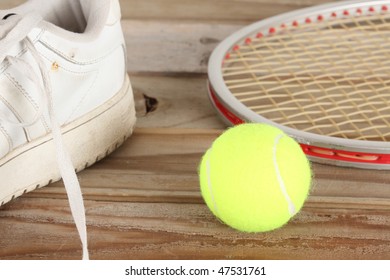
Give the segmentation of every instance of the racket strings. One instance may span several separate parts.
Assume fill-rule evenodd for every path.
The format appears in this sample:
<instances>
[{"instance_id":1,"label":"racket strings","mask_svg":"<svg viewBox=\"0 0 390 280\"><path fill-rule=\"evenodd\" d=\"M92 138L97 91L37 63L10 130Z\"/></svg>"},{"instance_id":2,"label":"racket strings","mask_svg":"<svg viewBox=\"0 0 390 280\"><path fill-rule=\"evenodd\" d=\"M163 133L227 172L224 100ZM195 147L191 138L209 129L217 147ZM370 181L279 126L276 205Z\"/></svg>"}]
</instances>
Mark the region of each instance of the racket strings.
<instances>
[{"instance_id":1,"label":"racket strings","mask_svg":"<svg viewBox=\"0 0 390 280\"><path fill-rule=\"evenodd\" d=\"M321 37L314 37L310 40L317 43L324 41L329 43L329 40L334 41L335 37L340 36L336 34L340 32L345 39L352 39L355 38L358 33L362 34L361 31L366 31L371 32L375 31L375 35L380 35L382 32L385 35L390 35L390 30L388 30L388 23L383 15L377 15L380 17L373 19L373 16L358 17L352 18L340 19L332 21L326 21L314 23L310 25L300 25L296 27L283 29L280 33L276 34L280 40L285 40L286 45L292 45L298 42L306 42L308 34L314 34L321 28ZM278 42L274 41L275 35L270 36L266 36L259 38L253 38L252 40L254 44L259 43L266 43L270 46L278 47ZM341 46L351 44L346 40L333 43L337 46ZM243 44L240 49L250 48ZM374 36L371 36L372 43L376 40ZM306 50L310 50L311 46L306 46ZM329 24L333 24L331 28L329 28ZM345 29L349 31L349 33L345 33ZM234 53L232 53L232 58L234 58ZM293 40L289 39L293 36ZM354 24L352 27L350 23Z\"/></svg>"},{"instance_id":2,"label":"racket strings","mask_svg":"<svg viewBox=\"0 0 390 280\"><path fill-rule=\"evenodd\" d=\"M369 114L374 111L387 125L388 127L389 124L386 118L382 118L376 107L372 103L368 102L366 95L362 93L351 79L343 79L350 85L353 90L352 92L356 93L358 98L362 100L364 105L368 105L369 110L358 110L353 113L346 114L346 110L341 110L348 121L338 123L338 127L348 124L352 126L354 131L358 132L358 134L363 135L368 131L372 129L375 134L383 141L386 141L385 137L380 130L380 127L375 126L373 122L373 117ZM350 44L347 54L352 55L351 57L356 59L359 63L348 63L348 65L352 70L352 75L356 75L360 72L355 65L359 65L359 69L363 65L366 70L373 69L363 62L361 54L356 52ZM369 38L370 35L367 30L374 30L379 31L380 29L377 25L370 21L368 21L368 25L361 25L362 21L352 18L354 26L358 27L362 32L364 38ZM352 105L351 111L354 108L359 108L358 102L361 100L356 101L349 96L345 89L341 89L342 94ZM363 76L364 83L363 84L369 87L369 91L374 92L376 90L367 80L366 76ZM362 41L363 36L356 36L356 45L363 46ZM375 40L375 43L371 42L371 46L379 47L376 49L382 49L377 44L378 41L383 42L383 40ZM346 61L346 53L338 51L338 55ZM367 121L368 127L358 127L357 123L363 123ZM344 23L340 26L347 31L350 27ZM371 49L366 50L366 56L371 57L370 54ZM364 119L356 119L355 115L357 116L361 115ZM336 85L340 85L337 80L333 80ZM364 28L366 26L370 26L370 29ZM357 139L363 139L365 138L357 137ZM378 65L378 61L375 61L376 65ZM328 29L332 27L328 25ZM374 76L376 75L370 71Z\"/></svg>"},{"instance_id":3,"label":"racket strings","mask_svg":"<svg viewBox=\"0 0 390 280\"><path fill-rule=\"evenodd\" d=\"M378 55L373 55L371 50L385 50L390 44L389 35L382 32L382 28L389 28L388 23L383 16L379 16L376 21L366 21L367 25L361 25L361 21L357 20L356 18L352 18L355 26L359 26L365 36L356 38L358 45L363 46L364 38L370 38L370 34L376 34L376 40L371 40L370 45L373 47L363 50L366 52L365 56L371 58L374 63L374 67L367 66L364 62L361 55L354 54L371 74L372 75L363 76L364 83L363 84L368 87L371 92L375 92L377 89L374 84L378 84L370 80L375 78L380 85L386 85L386 82L377 74L372 70L376 67L379 67L383 74L388 77L390 73L389 68L383 65L382 61L390 61L388 52L384 51L382 59L380 61ZM376 101L378 99L382 104L386 104L386 107L380 108L381 103L373 102L369 100L367 95L357 89L355 84L352 84L355 91L361 98L365 107L369 107L370 112L375 112L375 116L367 116L364 110L359 110L368 121L368 123L371 127L383 141L386 141L386 133L382 133L380 129L385 129L390 127L389 119L389 115L385 115L382 111L387 110L389 104L386 98L381 94L374 95ZM375 120L380 120L384 122L384 124L375 126ZM359 129L362 133L370 130L369 127ZM358 107L358 105L351 98L351 102ZM356 64L352 64L352 69L356 69ZM363 28L370 25L371 29ZM352 47L350 52L354 53ZM348 26L342 26L346 29Z\"/></svg>"},{"instance_id":4,"label":"racket strings","mask_svg":"<svg viewBox=\"0 0 390 280\"><path fill-rule=\"evenodd\" d=\"M390 19L388 13L374 16L358 16L319 22L297 27L285 28L278 33L247 40L233 51L223 65L223 73L226 84L236 98L257 113L275 122L304 131L351 139L388 141L390 136L389 128L390 124L390 45Z\"/></svg>"},{"instance_id":5,"label":"racket strings","mask_svg":"<svg viewBox=\"0 0 390 280\"><path fill-rule=\"evenodd\" d=\"M317 92L322 93L322 92L327 93L327 87L317 80L318 78L322 79L325 77L322 75L314 75L311 70L306 72L310 79L309 82L304 82L300 79L297 80L301 86L304 90L303 92L309 96L311 104L306 106L304 110L298 115L291 116L295 118L303 114L306 114L306 118L310 120L309 124L319 132L319 134L324 134L323 129L325 125L315 125L328 119L332 126L337 126L335 115L334 114L332 118L327 108L331 107L338 109L332 114L341 112L341 115L336 116L340 118L342 116L347 119L350 120L349 116L343 112L345 110L340 110L337 105L334 99L328 97L328 104L324 104L323 102L318 102L318 98L316 98L313 92L313 89L317 89ZM307 45L315 47L313 49L317 51L322 51L318 46L313 38L317 38L321 36L311 36L307 33L305 42L310 44ZM324 66L320 64L314 66L322 71L319 72L323 73L326 72ZM316 57L310 52L307 57L312 61L316 61ZM313 112L313 108L319 108L318 112L321 114L315 118L311 117L318 111ZM298 45L300 49L305 49L306 45L299 41ZM302 61L299 62L300 69L305 69L305 63ZM346 139L347 135L344 132L340 131L340 135ZM323 29L322 29L317 26L316 31L320 33ZM331 77L328 78L334 83L334 79ZM289 124L289 119L285 123ZM294 98L291 94L290 97L292 99ZM295 53L290 51L289 52L293 54ZM293 75L292 71L290 74Z\"/></svg>"}]
</instances>

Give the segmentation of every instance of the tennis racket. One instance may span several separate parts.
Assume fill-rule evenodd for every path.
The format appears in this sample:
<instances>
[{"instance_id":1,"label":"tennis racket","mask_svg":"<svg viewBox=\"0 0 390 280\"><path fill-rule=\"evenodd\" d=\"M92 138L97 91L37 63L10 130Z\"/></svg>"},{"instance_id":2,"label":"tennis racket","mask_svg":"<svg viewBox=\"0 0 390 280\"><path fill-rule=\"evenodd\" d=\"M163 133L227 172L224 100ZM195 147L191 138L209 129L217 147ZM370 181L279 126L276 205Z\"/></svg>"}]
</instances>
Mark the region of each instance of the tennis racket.
<instances>
[{"instance_id":1,"label":"tennis racket","mask_svg":"<svg viewBox=\"0 0 390 280\"><path fill-rule=\"evenodd\" d=\"M249 122L267 123L276 126L298 141L310 160L321 163L370 169L390 169L390 1L343 1L299 10L257 22L238 31L219 44L210 57L208 70L209 94L212 103L224 120L233 125Z\"/></svg>"}]
</instances>

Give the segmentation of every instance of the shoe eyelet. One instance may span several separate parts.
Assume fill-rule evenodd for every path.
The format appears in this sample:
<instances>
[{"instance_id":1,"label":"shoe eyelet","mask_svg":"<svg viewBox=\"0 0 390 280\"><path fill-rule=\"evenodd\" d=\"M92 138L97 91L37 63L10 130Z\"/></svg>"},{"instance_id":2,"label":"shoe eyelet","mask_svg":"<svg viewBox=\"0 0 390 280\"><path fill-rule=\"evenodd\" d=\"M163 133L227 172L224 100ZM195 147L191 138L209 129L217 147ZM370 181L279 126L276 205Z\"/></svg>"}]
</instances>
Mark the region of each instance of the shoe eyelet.
<instances>
[{"instance_id":1,"label":"shoe eyelet","mask_svg":"<svg viewBox=\"0 0 390 280\"><path fill-rule=\"evenodd\" d=\"M51 68L53 71L58 71L59 69L59 64L57 62L53 62Z\"/></svg>"}]
</instances>

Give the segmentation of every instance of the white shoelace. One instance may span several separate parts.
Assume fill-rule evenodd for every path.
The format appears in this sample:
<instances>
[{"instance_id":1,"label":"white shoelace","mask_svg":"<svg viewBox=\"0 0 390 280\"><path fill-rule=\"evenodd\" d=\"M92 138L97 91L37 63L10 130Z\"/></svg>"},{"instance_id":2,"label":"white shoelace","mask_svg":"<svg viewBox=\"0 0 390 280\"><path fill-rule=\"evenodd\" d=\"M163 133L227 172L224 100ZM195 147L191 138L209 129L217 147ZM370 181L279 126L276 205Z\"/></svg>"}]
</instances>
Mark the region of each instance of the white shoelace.
<instances>
[{"instance_id":1,"label":"white shoelace","mask_svg":"<svg viewBox=\"0 0 390 280\"><path fill-rule=\"evenodd\" d=\"M64 146L61 129L56 117L52 96L52 91L49 73L39 53L32 42L27 36L33 28L38 27L42 21L42 17L32 14L24 16L13 16L6 20L0 22L0 63L6 60L17 69L27 78L33 82L41 92L41 98L38 111L33 120L23 123L16 123L6 118L0 113L0 120L18 127L27 127L33 125L42 117L44 110L47 110L50 119L53 139L56 149L56 153L59 170L63 180L67 194L71 211L82 243L83 255L83 259L88 260L89 256L87 244L87 237L85 211L80 185L69 154ZM5 55L8 51L19 43L23 43L32 56L39 67L42 80L34 72L31 66L22 59Z\"/></svg>"}]
</instances>

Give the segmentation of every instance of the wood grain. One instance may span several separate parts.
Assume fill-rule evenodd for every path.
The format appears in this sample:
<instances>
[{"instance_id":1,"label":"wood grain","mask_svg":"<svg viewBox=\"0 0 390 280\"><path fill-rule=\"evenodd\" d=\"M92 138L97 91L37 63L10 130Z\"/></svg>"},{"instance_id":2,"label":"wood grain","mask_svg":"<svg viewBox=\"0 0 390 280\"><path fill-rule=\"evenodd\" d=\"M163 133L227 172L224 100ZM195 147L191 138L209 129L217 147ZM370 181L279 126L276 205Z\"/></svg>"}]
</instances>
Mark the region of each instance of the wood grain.
<instances>
[{"instance_id":1,"label":"wood grain","mask_svg":"<svg viewBox=\"0 0 390 280\"><path fill-rule=\"evenodd\" d=\"M218 24L187 22L157 21L125 20L122 25L125 35L128 52L128 72L153 72L176 73L206 73L208 60L212 51L220 41L233 32L239 29L243 25L231 24Z\"/></svg>"},{"instance_id":2,"label":"wood grain","mask_svg":"<svg viewBox=\"0 0 390 280\"><path fill-rule=\"evenodd\" d=\"M154 0L148 1L122 0L124 19L123 24L129 52L129 69L137 103L138 127L132 137L119 149L110 156L79 174L86 205L90 251L92 259L390 259L390 179L388 172L360 170L313 164L314 182L310 196L303 209L291 222L281 229L270 233L248 234L237 232L220 223L210 212L204 204L199 191L197 168L202 155L225 127L216 115L208 100L206 90L206 70L208 55L220 40L247 22L295 8L325 2L321 0L296 1L278 0L243 0L205 1ZM63 184L59 182L21 197L0 208L0 259L81 259L81 245L69 209ZM19 1L7 0L0 3L1 8Z\"/></svg>"},{"instance_id":3,"label":"wood grain","mask_svg":"<svg viewBox=\"0 0 390 280\"><path fill-rule=\"evenodd\" d=\"M296 9L323 3L330 2L325 0L301 0L297 1L283 0L216 0L212 1L206 0L200 0L196 1L188 0L121 0L123 19L155 20L180 20L203 21L230 21L249 22L258 20L270 16ZM0 9L4 9L11 8L26 1L24 0L2 0L0 3Z\"/></svg>"},{"instance_id":4,"label":"wood grain","mask_svg":"<svg viewBox=\"0 0 390 280\"><path fill-rule=\"evenodd\" d=\"M314 164L314 185L309 198L302 211L287 225L281 229L270 233L250 234L237 232L220 223L203 204L198 185L197 167L203 153L221 131L212 129L184 129L145 128L137 130L131 139L112 155L79 175L85 198L90 241L91 257L95 259L386 259L390 257L390 180L386 173L334 167ZM68 259L79 258L81 253L79 241L68 209L65 192L61 183L57 183L29 194L5 206L0 212L0 258L16 259Z\"/></svg>"},{"instance_id":5,"label":"wood grain","mask_svg":"<svg viewBox=\"0 0 390 280\"><path fill-rule=\"evenodd\" d=\"M182 76L161 76L131 75L131 80L133 87L137 106L138 122L138 127L197 128L216 128L221 129L227 126L219 119L208 98L207 94L206 75ZM158 102L155 106L154 111L147 113L145 102L147 98L154 98Z\"/></svg>"},{"instance_id":6,"label":"wood grain","mask_svg":"<svg viewBox=\"0 0 390 280\"><path fill-rule=\"evenodd\" d=\"M0 9L10 9L26 2L26 0L2 0L0 3Z\"/></svg>"}]
</instances>

